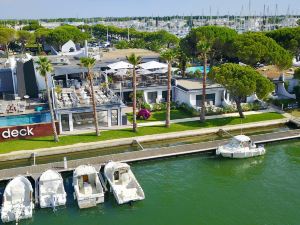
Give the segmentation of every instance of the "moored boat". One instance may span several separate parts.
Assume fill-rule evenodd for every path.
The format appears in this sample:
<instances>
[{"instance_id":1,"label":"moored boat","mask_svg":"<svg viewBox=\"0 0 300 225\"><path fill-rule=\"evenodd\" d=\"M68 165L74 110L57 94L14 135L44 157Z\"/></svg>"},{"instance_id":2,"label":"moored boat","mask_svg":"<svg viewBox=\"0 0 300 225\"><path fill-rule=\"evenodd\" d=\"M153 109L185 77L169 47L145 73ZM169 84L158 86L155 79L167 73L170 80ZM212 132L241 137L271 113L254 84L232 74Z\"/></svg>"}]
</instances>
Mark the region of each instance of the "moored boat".
<instances>
[{"instance_id":1,"label":"moored boat","mask_svg":"<svg viewBox=\"0 0 300 225\"><path fill-rule=\"evenodd\" d=\"M9 182L6 187L3 196L3 202L1 210L1 218L3 222L7 222L16 221L17 224L20 219L27 219L32 217L34 207L33 200L33 189L31 184L29 180L22 176L18 176Z\"/></svg>"},{"instance_id":2,"label":"moored boat","mask_svg":"<svg viewBox=\"0 0 300 225\"><path fill-rule=\"evenodd\" d=\"M229 143L226 144L218 147L216 151L216 155L220 155L224 157L233 158L246 158L264 155L266 151L263 145L258 145L258 146L251 141L250 137L249 137L245 135L237 135L232 138Z\"/></svg>"},{"instance_id":3,"label":"moored boat","mask_svg":"<svg viewBox=\"0 0 300 225\"><path fill-rule=\"evenodd\" d=\"M115 162L110 162L105 165L104 172L104 174L110 185L112 191L118 203L118 204L122 204L134 201L143 200L145 197L144 192L134 175L131 170L129 165L125 163Z\"/></svg>"},{"instance_id":4,"label":"moored boat","mask_svg":"<svg viewBox=\"0 0 300 225\"><path fill-rule=\"evenodd\" d=\"M59 173L53 170L47 170L40 176L39 181L39 199L40 207L43 208L51 207L54 208L58 206L65 205L66 203L66 195L67 197L65 190L62 177Z\"/></svg>"},{"instance_id":5,"label":"moored boat","mask_svg":"<svg viewBox=\"0 0 300 225\"><path fill-rule=\"evenodd\" d=\"M99 177L98 173L94 167L89 165L81 165L74 170L73 175L73 185L75 193L75 196L77 200L79 208L88 208L93 207L100 203L104 203L104 193Z\"/></svg>"}]
</instances>

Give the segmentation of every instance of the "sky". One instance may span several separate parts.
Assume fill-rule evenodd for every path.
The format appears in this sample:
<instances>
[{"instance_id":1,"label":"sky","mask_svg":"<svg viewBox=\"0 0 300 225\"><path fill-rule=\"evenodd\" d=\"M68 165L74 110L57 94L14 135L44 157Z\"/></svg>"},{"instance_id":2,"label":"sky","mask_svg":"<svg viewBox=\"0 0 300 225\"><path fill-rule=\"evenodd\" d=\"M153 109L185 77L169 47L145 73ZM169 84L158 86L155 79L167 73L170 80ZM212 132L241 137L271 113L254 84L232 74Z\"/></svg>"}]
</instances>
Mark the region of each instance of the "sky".
<instances>
[{"instance_id":1,"label":"sky","mask_svg":"<svg viewBox=\"0 0 300 225\"><path fill-rule=\"evenodd\" d=\"M249 0L105 0L107 1L101 0L0 0L0 19L29 19L52 18L60 18L73 17L77 18L88 17L108 17L141 16L159 16L182 15L210 15L210 8L213 15L217 15L218 11L220 16L227 13L239 15L243 6L244 14L249 13ZM251 0L251 10L252 14L256 13L258 15L263 12L264 4L269 7L270 13L275 14L276 3L278 6L278 10L280 14L286 14L289 7L292 14L300 14L300 0Z\"/></svg>"}]
</instances>

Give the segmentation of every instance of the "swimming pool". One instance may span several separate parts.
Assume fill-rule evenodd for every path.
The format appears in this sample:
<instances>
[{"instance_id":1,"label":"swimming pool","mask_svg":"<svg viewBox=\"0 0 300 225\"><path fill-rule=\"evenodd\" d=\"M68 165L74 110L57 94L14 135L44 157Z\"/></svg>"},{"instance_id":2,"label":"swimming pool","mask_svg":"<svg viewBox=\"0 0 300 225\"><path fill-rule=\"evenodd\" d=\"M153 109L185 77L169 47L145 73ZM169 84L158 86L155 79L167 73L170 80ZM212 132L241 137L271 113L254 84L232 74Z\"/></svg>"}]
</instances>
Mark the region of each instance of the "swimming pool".
<instances>
[{"instance_id":1,"label":"swimming pool","mask_svg":"<svg viewBox=\"0 0 300 225\"><path fill-rule=\"evenodd\" d=\"M0 117L0 127L16 126L23 125L39 123L44 123L51 122L51 117L49 112L45 112L43 113L37 113L20 115L4 116Z\"/></svg>"},{"instance_id":2,"label":"swimming pool","mask_svg":"<svg viewBox=\"0 0 300 225\"><path fill-rule=\"evenodd\" d=\"M204 67L202 66L196 66L194 67L188 67L187 70L188 73L195 73L196 71L200 71L202 74L204 71ZM207 74L209 72L210 70L210 69L208 66L206 69Z\"/></svg>"}]
</instances>

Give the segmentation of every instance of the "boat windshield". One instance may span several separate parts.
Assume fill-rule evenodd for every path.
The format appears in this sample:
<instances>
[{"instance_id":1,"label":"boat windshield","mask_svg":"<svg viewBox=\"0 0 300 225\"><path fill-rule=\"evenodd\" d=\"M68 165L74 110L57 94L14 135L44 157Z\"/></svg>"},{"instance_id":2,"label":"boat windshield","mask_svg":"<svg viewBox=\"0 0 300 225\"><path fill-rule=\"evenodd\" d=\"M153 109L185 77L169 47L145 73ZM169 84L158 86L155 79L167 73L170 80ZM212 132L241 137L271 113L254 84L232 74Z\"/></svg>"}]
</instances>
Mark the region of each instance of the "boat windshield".
<instances>
[{"instance_id":1,"label":"boat windshield","mask_svg":"<svg viewBox=\"0 0 300 225\"><path fill-rule=\"evenodd\" d=\"M241 142L235 139L233 139L225 146L228 148L245 148L251 146L251 141L247 142L248 141L244 142Z\"/></svg>"}]
</instances>

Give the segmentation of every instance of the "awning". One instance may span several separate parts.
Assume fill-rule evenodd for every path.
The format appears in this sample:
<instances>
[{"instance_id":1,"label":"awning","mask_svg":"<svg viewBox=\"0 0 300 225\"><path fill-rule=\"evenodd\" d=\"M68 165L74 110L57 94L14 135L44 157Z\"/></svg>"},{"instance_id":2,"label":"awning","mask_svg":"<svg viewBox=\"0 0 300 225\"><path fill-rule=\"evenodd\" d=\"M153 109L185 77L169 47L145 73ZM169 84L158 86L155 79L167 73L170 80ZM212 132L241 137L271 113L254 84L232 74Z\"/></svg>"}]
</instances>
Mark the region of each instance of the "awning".
<instances>
[{"instance_id":1,"label":"awning","mask_svg":"<svg viewBox=\"0 0 300 225\"><path fill-rule=\"evenodd\" d=\"M118 70L119 69L128 69L133 68L132 64L122 61L114 63L113 63L106 66L112 69Z\"/></svg>"},{"instance_id":2,"label":"awning","mask_svg":"<svg viewBox=\"0 0 300 225\"><path fill-rule=\"evenodd\" d=\"M149 62L140 64L139 67L142 67L140 68L148 70L151 69L158 69L167 68L168 66L167 64L158 62L156 61L151 61Z\"/></svg>"}]
</instances>

